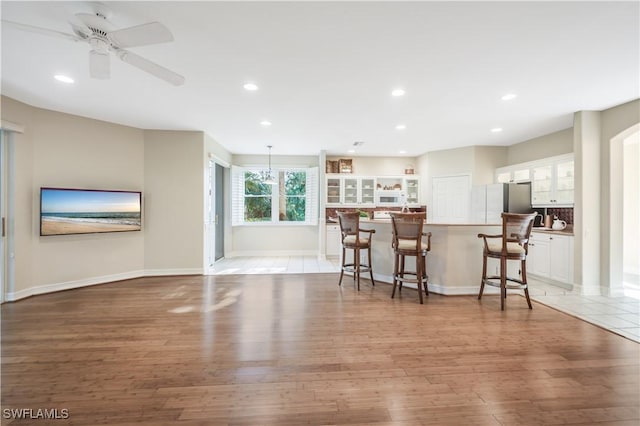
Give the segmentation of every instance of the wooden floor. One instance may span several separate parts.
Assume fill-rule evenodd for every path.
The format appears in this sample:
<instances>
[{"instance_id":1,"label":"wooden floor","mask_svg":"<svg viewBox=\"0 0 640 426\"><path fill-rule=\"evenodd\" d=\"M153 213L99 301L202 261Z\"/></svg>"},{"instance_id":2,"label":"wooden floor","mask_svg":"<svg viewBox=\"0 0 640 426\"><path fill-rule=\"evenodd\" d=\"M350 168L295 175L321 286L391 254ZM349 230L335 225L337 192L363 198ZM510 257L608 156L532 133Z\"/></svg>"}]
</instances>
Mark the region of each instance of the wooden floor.
<instances>
[{"instance_id":1,"label":"wooden floor","mask_svg":"<svg viewBox=\"0 0 640 426\"><path fill-rule=\"evenodd\" d=\"M416 290L406 289L392 301L389 285L364 282L357 293L349 280L339 289L336 274L290 274L143 278L39 296L2 305L2 415L6 409L67 409L70 417L65 420L2 420L2 424L73 425L309 425L334 424L369 425L639 425L640 415L640 344L534 302L532 311L520 296L509 297L506 311L501 313L497 296L485 296L480 303L473 297L448 297L432 294L420 306Z\"/></svg>"}]
</instances>

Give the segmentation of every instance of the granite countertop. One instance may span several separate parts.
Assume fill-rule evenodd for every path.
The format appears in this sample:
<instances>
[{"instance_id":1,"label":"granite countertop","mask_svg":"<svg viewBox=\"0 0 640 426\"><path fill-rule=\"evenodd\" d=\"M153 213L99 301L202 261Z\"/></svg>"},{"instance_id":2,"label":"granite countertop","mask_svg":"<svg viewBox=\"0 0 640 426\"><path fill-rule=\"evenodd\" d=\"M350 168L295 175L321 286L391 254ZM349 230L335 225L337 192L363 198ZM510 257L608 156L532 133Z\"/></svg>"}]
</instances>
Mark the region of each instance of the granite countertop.
<instances>
[{"instance_id":1,"label":"granite countertop","mask_svg":"<svg viewBox=\"0 0 640 426\"><path fill-rule=\"evenodd\" d=\"M554 230L549 228L539 227L534 227L531 231L536 232L551 234L569 235L572 236L574 235L573 229L573 225L567 225L566 229L560 230Z\"/></svg>"},{"instance_id":2,"label":"granite countertop","mask_svg":"<svg viewBox=\"0 0 640 426\"><path fill-rule=\"evenodd\" d=\"M573 236L573 225L569 225L563 230L553 230L549 228L535 227L531 230L535 232ZM435 223L425 223L426 226L449 226L453 227L476 226L501 226L501 224L475 224L473 223L465 224ZM360 223L368 223L391 224L391 219L373 219L361 218ZM328 217L326 221L328 225L338 224L338 218Z\"/></svg>"}]
</instances>

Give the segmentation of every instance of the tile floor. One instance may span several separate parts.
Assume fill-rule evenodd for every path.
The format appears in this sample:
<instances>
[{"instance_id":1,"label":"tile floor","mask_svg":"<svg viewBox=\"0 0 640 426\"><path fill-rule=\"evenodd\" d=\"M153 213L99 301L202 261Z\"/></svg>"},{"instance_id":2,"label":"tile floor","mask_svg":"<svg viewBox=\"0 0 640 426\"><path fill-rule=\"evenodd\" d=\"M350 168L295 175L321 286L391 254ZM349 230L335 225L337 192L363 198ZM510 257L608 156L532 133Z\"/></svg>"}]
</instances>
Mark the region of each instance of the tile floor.
<instances>
[{"instance_id":1,"label":"tile floor","mask_svg":"<svg viewBox=\"0 0 640 426\"><path fill-rule=\"evenodd\" d=\"M640 299L627 296L616 297L600 296L586 296L575 293L569 290L530 278L530 294L533 300L608 330L640 343ZM247 274L282 274L305 273L326 273L339 272L339 259L333 259L321 260L314 256L285 256L281 257L242 257L219 260L210 271L210 275Z\"/></svg>"}]
</instances>

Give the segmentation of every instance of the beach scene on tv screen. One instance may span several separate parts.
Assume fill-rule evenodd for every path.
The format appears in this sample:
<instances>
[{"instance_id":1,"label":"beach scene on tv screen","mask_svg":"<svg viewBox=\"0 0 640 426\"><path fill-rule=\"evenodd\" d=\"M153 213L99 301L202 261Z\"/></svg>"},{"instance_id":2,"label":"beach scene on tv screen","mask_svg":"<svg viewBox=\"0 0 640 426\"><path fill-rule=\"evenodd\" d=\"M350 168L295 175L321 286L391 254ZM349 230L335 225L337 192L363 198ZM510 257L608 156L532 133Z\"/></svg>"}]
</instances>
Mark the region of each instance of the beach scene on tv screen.
<instances>
[{"instance_id":1,"label":"beach scene on tv screen","mask_svg":"<svg viewBox=\"0 0 640 426\"><path fill-rule=\"evenodd\" d=\"M57 235L91 233L133 231L141 231L141 215L140 194L135 192L97 191L41 188L41 235Z\"/></svg>"}]
</instances>

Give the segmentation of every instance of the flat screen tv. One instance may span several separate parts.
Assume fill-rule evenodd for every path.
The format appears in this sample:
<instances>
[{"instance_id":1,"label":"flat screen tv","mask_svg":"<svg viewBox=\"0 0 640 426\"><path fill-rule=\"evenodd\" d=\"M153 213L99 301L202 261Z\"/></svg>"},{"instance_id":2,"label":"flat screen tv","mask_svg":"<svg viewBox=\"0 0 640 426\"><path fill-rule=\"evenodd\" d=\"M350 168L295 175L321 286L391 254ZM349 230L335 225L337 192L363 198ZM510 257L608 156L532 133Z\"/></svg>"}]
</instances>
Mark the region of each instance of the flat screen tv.
<instances>
[{"instance_id":1,"label":"flat screen tv","mask_svg":"<svg viewBox=\"0 0 640 426\"><path fill-rule=\"evenodd\" d=\"M141 192L131 191L97 190L56 188L42 187L40 191L40 236L99 233L136 231L141 231Z\"/></svg>"}]
</instances>

